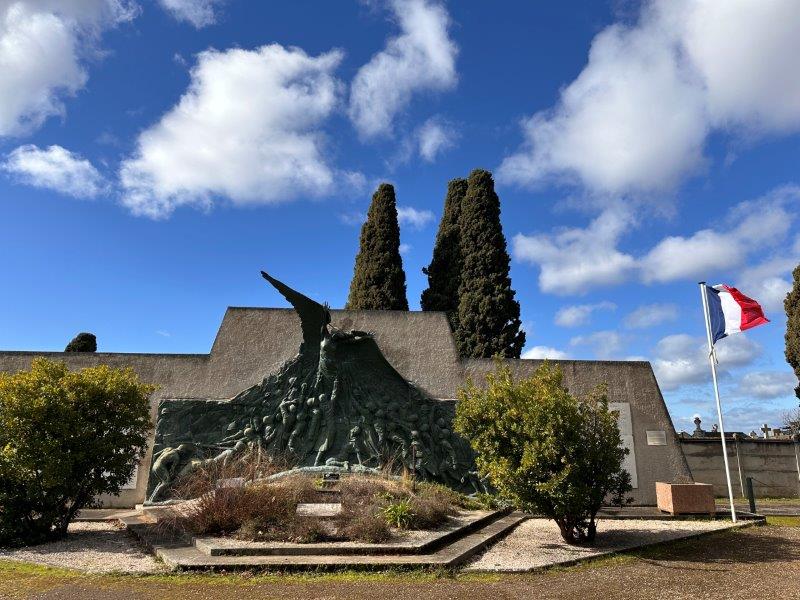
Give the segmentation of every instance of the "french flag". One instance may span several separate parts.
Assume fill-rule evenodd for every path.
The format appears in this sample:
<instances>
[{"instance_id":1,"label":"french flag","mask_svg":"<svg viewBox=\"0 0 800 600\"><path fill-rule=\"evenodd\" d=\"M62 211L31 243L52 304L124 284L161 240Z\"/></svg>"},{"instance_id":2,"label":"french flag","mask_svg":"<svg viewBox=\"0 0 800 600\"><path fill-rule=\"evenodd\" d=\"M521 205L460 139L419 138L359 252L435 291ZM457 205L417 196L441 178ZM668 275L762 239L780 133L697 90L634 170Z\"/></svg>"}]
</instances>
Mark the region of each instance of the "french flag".
<instances>
[{"instance_id":1,"label":"french flag","mask_svg":"<svg viewBox=\"0 0 800 600\"><path fill-rule=\"evenodd\" d=\"M704 285L707 300L713 343L733 333L738 333L769 322L765 316L762 308L759 303L743 294L735 288L722 284L712 286Z\"/></svg>"}]
</instances>

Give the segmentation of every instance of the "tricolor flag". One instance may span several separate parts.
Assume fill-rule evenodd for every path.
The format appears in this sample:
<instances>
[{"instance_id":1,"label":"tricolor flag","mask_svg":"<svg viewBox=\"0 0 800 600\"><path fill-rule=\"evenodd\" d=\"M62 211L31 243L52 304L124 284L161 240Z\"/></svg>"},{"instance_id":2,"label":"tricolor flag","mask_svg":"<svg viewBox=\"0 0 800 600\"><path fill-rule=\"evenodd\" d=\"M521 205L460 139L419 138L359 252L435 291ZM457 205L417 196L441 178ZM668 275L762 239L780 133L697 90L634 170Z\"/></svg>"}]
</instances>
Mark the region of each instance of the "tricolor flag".
<instances>
[{"instance_id":1,"label":"tricolor flag","mask_svg":"<svg viewBox=\"0 0 800 600\"><path fill-rule=\"evenodd\" d=\"M710 286L704 284L708 309L712 339L712 343L733 333L737 333L770 322L765 316L762 308L759 303L743 294L735 288L722 284Z\"/></svg>"}]
</instances>

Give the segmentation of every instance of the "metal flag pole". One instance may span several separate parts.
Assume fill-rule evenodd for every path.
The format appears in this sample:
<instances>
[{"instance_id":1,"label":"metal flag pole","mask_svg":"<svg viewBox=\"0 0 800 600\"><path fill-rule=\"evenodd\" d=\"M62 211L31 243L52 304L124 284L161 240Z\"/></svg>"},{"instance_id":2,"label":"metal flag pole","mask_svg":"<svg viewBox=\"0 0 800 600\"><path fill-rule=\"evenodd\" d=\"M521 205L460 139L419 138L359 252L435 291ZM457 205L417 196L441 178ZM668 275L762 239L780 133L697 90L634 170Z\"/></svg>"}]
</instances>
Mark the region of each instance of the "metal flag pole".
<instances>
[{"instance_id":1,"label":"metal flag pole","mask_svg":"<svg viewBox=\"0 0 800 600\"><path fill-rule=\"evenodd\" d=\"M725 435L717 378L716 367L716 359L712 335L709 310L705 287L707 282L699 282L700 290L703 306L709 352L709 359L711 367L714 390L719 423L719 430L721 438L726 478L729 498L732 521L735 523L737 519L734 505L734 501Z\"/></svg>"}]
</instances>

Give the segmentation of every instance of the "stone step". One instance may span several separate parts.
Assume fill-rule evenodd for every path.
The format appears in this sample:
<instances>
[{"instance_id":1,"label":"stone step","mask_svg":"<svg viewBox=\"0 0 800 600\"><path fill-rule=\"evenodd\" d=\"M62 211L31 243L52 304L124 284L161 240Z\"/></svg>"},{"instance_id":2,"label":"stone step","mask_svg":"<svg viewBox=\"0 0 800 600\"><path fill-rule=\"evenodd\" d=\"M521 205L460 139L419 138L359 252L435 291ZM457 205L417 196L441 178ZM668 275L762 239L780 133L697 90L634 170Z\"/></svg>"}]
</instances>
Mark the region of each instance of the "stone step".
<instances>
[{"instance_id":1,"label":"stone step","mask_svg":"<svg viewBox=\"0 0 800 600\"><path fill-rule=\"evenodd\" d=\"M426 554L346 555L259 555L255 556L235 555L209 556L194 546L170 547L158 547L154 550L167 566L179 570L298 570L322 570L355 569L373 570L425 568L452 568L463 564L509 533L520 523L527 518L523 513L514 512L493 520L481 528L455 540L435 551Z\"/></svg>"},{"instance_id":2,"label":"stone step","mask_svg":"<svg viewBox=\"0 0 800 600\"><path fill-rule=\"evenodd\" d=\"M297 544L266 542L239 542L229 538L207 537L196 537L193 541L195 547L208 556L226 556L333 555L425 554L429 553L492 522L508 514L509 510L489 512L463 523L434 532L423 540L399 541L393 543L375 544L354 542L346 543L319 543Z\"/></svg>"}]
</instances>

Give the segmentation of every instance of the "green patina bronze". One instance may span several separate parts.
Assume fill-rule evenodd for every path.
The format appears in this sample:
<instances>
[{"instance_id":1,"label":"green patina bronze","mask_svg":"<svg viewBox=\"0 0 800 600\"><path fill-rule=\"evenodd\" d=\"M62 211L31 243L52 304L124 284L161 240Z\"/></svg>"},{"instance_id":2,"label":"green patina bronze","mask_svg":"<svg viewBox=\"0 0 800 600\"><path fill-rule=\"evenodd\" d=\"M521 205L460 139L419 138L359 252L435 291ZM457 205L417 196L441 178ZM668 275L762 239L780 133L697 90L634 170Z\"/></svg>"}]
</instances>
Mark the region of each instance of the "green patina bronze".
<instances>
[{"instance_id":1,"label":"green patina bronze","mask_svg":"<svg viewBox=\"0 0 800 600\"><path fill-rule=\"evenodd\" d=\"M263 277L291 303L300 318L303 338L298 354L273 374L229 400L163 400L159 406L152 465L147 494L149 504L169 500L172 483L178 478L207 463L235 461L249 449L259 449L262 453L287 460L293 467L310 470L369 471L391 468L398 472L406 470L422 479L439 482L466 492L485 491L475 471L474 455L468 443L452 431L453 404L434 399L401 376L388 362L370 333L353 330L345 332L332 326L329 309L262 272Z\"/></svg>"}]
</instances>

